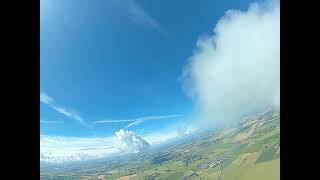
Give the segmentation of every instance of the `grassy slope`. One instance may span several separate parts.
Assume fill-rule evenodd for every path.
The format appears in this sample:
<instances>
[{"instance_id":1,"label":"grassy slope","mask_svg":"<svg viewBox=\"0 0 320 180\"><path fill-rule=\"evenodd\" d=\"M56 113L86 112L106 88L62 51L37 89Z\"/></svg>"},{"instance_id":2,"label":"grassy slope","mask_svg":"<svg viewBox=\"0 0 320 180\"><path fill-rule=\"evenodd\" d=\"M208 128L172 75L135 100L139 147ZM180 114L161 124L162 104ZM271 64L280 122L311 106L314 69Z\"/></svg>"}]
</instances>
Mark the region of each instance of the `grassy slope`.
<instances>
[{"instance_id":1,"label":"grassy slope","mask_svg":"<svg viewBox=\"0 0 320 180\"><path fill-rule=\"evenodd\" d=\"M279 180L280 178L280 158L278 158L271 161L260 163L257 164L248 170L241 179L246 180L257 180L255 179L264 180Z\"/></svg>"}]
</instances>

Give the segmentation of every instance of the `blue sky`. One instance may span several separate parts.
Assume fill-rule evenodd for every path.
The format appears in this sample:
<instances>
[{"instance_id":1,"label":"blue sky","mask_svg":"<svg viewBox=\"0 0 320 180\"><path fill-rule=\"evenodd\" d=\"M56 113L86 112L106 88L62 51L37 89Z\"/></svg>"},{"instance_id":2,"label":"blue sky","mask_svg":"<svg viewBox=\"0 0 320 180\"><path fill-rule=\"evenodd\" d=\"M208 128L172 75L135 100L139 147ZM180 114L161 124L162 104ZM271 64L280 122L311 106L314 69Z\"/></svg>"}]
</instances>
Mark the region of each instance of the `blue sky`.
<instances>
[{"instance_id":1,"label":"blue sky","mask_svg":"<svg viewBox=\"0 0 320 180\"><path fill-rule=\"evenodd\" d=\"M183 69L193 52L198 38L205 35L211 35L215 25L227 10L234 9L246 10L252 1L239 1L235 0L221 1L204 0L200 1L181 1L163 0L159 1L141 0L110 0L106 1L100 0L41 0L40 31L40 89L41 93L40 111L41 135L82 137L93 136L108 136L138 119L145 122L129 128L142 135L163 130L185 121L192 113L194 104L184 91L180 79ZM119 121L123 122L108 122L102 123L102 121Z\"/></svg>"}]
</instances>

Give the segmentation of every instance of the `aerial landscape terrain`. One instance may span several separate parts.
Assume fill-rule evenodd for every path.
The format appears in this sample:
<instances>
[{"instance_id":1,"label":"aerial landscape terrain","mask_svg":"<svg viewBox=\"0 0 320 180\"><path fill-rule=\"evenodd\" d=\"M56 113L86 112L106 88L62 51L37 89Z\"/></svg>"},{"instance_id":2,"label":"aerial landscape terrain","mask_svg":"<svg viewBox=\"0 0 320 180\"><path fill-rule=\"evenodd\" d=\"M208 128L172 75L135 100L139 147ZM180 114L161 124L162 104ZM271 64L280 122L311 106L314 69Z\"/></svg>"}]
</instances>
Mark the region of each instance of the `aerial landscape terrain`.
<instances>
[{"instance_id":1,"label":"aerial landscape terrain","mask_svg":"<svg viewBox=\"0 0 320 180\"><path fill-rule=\"evenodd\" d=\"M40 162L40 170L39 175L41 180L190 180L194 179L221 180L280 180L280 0L181 1L163 0L159 1L141 0L92 0L88 1L70 0L40 0Z\"/></svg>"},{"instance_id":2,"label":"aerial landscape terrain","mask_svg":"<svg viewBox=\"0 0 320 180\"><path fill-rule=\"evenodd\" d=\"M106 162L94 162L90 168L89 162L84 169L80 166L68 167L61 167L61 169L44 171L41 174L41 179L102 179L117 179L121 180L130 179L134 180L143 179L185 179L215 179L219 180L230 179L237 179L252 180L256 179L267 180L273 180L280 179L280 112L270 110L265 112L248 116L244 118L233 127L215 131L194 134L173 144L169 144L163 147L146 152L142 152L129 158L119 158Z\"/></svg>"}]
</instances>

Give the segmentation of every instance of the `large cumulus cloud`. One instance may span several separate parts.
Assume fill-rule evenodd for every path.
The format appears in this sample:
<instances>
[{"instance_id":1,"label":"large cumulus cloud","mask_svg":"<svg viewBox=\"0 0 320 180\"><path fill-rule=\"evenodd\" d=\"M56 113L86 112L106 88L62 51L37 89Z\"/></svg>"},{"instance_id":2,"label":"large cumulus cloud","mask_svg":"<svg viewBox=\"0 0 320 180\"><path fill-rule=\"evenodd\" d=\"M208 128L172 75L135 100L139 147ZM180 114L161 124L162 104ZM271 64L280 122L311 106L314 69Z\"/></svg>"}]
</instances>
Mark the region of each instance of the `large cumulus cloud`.
<instances>
[{"instance_id":1,"label":"large cumulus cloud","mask_svg":"<svg viewBox=\"0 0 320 180\"><path fill-rule=\"evenodd\" d=\"M134 132L121 129L117 132L115 132L115 134L118 138L122 144L122 145L125 149L130 150L136 152L138 152L146 150L150 147L149 143L141 137L135 134Z\"/></svg>"},{"instance_id":2,"label":"large cumulus cloud","mask_svg":"<svg viewBox=\"0 0 320 180\"><path fill-rule=\"evenodd\" d=\"M197 43L197 47L189 60L189 63L183 74L185 86L188 92L195 101L198 112L198 119L215 124L223 124L228 123L240 118L243 114L256 110L262 110L268 107L280 108L280 11L279 2L273 1L265 4L251 4L247 11L230 10L219 20L214 29L214 34L210 36L200 38Z\"/></svg>"}]
</instances>

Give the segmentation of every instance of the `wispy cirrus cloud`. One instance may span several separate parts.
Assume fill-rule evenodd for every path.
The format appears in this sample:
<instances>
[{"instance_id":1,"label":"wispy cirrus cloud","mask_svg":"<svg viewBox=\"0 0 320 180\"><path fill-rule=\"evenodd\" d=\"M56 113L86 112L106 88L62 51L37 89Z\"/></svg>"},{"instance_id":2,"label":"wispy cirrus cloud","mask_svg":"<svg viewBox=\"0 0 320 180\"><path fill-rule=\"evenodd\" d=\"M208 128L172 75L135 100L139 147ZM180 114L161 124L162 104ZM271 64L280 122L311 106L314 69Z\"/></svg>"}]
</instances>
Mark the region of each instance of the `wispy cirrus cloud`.
<instances>
[{"instance_id":1,"label":"wispy cirrus cloud","mask_svg":"<svg viewBox=\"0 0 320 180\"><path fill-rule=\"evenodd\" d=\"M62 121L58 121L44 120L40 120L40 123L43 124L60 124L64 122Z\"/></svg>"},{"instance_id":2,"label":"wispy cirrus cloud","mask_svg":"<svg viewBox=\"0 0 320 180\"><path fill-rule=\"evenodd\" d=\"M171 115L155 116L149 116L141 117L130 119L113 120L109 119L110 120L105 120L95 121L94 124L111 123L132 122L123 128L126 129L130 127L134 127L139 125L146 121L151 120L169 119L170 118L180 117L184 115L179 115L173 114L175 115Z\"/></svg>"},{"instance_id":3,"label":"wispy cirrus cloud","mask_svg":"<svg viewBox=\"0 0 320 180\"><path fill-rule=\"evenodd\" d=\"M46 104L50 104L54 103L54 100L45 93L40 93L40 102L42 102Z\"/></svg>"},{"instance_id":4,"label":"wispy cirrus cloud","mask_svg":"<svg viewBox=\"0 0 320 180\"><path fill-rule=\"evenodd\" d=\"M68 109L57 104L54 100L54 99L47 95L46 93L42 92L40 94L40 102L41 102L48 105L48 106L52 108L58 112L70 118L79 122L80 124L85 125L86 125L86 123L84 119L78 114Z\"/></svg>"},{"instance_id":5,"label":"wispy cirrus cloud","mask_svg":"<svg viewBox=\"0 0 320 180\"><path fill-rule=\"evenodd\" d=\"M96 124L107 123L112 123L127 122L132 122L137 120L135 119L127 119L125 120L102 120L93 122Z\"/></svg>"},{"instance_id":6,"label":"wispy cirrus cloud","mask_svg":"<svg viewBox=\"0 0 320 180\"><path fill-rule=\"evenodd\" d=\"M155 18L151 17L142 7L133 0L128 0L127 2L128 12L133 21L138 24L143 26L148 27L162 34L165 34L166 36L167 32L164 29L158 22Z\"/></svg>"}]
</instances>

